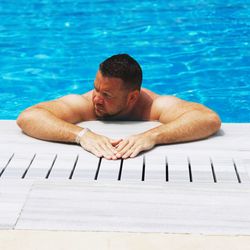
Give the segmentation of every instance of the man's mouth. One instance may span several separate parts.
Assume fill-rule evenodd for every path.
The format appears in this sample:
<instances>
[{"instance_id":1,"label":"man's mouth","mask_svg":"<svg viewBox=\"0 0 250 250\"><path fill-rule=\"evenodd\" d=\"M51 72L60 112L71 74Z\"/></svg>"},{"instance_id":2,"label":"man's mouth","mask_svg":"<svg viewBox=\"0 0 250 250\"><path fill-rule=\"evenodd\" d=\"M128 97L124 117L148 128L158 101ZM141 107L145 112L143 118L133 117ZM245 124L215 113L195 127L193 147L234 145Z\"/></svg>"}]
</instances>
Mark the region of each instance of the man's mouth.
<instances>
[{"instance_id":1,"label":"man's mouth","mask_svg":"<svg viewBox=\"0 0 250 250\"><path fill-rule=\"evenodd\" d=\"M103 112L104 110L104 108L99 106L95 106L95 110L99 112Z\"/></svg>"}]
</instances>

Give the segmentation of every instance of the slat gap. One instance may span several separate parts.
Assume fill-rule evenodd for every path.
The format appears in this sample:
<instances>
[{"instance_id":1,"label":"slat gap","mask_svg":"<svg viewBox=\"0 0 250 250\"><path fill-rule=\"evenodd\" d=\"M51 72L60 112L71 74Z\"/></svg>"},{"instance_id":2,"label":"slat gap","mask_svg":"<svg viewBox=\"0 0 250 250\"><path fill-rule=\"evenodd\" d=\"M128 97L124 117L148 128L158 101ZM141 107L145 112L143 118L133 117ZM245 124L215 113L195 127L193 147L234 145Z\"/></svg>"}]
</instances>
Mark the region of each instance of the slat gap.
<instances>
[{"instance_id":1,"label":"slat gap","mask_svg":"<svg viewBox=\"0 0 250 250\"><path fill-rule=\"evenodd\" d=\"M76 166L79 158L79 155L77 155L76 159L73 166L72 170L70 174L69 179L72 179Z\"/></svg>"},{"instance_id":2,"label":"slat gap","mask_svg":"<svg viewBox=\"0 0 250 250\"><path fill-rule=\"evenodd\" d=\"M120 168L118 176L118 181L122 180L121 179L122 174L123 164L124 159L121 159L120 164Z\"/></svg>"},{"instance_id":3,"label":"slat gap","mask_svg":"<svg viewBox=\"0 0 250 250\"><path fill-rule=\"evenodd\" d=\"M209 160L210 158L210 163L213 177L214 183L217 183L216 173L215 173L213 161L212 160L210 156Z\"/></svg>"},{"instance_id":4,"label":"slat gap","mask_svg":"<svg viewBox=\"0 0 250 250\"><path fill-rule=\"evenodd\" d=\"M145 159L145 155L143 155L143 161L142 172L142 176L141 181L144 181L145 179L145 164L146 160Z\"/></svg>"},{"instance_id":5,"label":"slat gap","mask_svg":"<svg viewBox=\"0 0 250 250\"><path fill-rule=\"evenodd\" d=\"M234 167L234 168L238 182L239 183L241 183L241 179L238 171L237 166L234 160L235 159L232 159Z\"/></svg>"},{"instance_id":6,"label":"slat gap","mask_svg":"<svg viewBox=\"0 0 250 250\"><path fill-rule=\"evenodd\" d=\"M188 163L189 177L190 182L193 182L192 171L190 158L188 157L187 156Z\"/></svg>"},{"instance_id":7,"label":"slat gap","mask_svg":"<svg viewBox=\"0 0 250 250\"><path fill-rule=\"evenodd\" d=\"M2 170L0 174L0 179L2 175L11 161L13 158L15 153L12 154L12 155L5 166Z\"/></svg>"},{"instance_id":8,"label":"slat gap","mask_svg":"<svg viewBox=\"0 0 250 250\"><path fill-rule=\"evenodd\" d=\"M57 158L57 153L53 160L52 164L45 178L48 179L54 165Z\"/></svg>"},{"instance_id":9,"label":"slat gap","mask_svg":"<svg viewBox=\"0 0 250 250\"><path fill-rule=\"evenodd\" d=\"M98 165L94 179L95 180L99 179L98 178L99 173L102 160L102 157L100 157L99 160Z\"/></svg>"},{"instance_id":10,"label":"slat gap","mask_svg":"<svg viewBox=\"0 0 250 250\"><path fill-rule=\"evenodd\" d=\"M34 160L36 156L36 155L35 153L29 164L24 173L22 177L22 179L24 179L28 171Z\"/></svg>"},{"instance_id":11,"label":"slat gap","mask_svg":"<svg viewBox=\"0 0 250 250\"><path fill-rule=\"evenodd\" d=\"M169 169L167 156L165 156L165 160L166 174L166 182L170 181L169 180Z\"/></svg>"}]
</instances>

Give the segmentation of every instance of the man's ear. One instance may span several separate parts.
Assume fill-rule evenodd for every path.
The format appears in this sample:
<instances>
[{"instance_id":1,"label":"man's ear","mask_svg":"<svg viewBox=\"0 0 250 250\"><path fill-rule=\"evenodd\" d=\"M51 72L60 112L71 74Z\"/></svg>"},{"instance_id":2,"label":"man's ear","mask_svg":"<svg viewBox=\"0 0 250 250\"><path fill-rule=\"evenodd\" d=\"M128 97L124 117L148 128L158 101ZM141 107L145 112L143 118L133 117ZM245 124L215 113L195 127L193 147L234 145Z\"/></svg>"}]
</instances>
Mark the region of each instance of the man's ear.
<instances>
[{"instance_id":1,"label":"man's ear","mask_svg":"<svg viewBox=\"0 0 250 250\"><path fill-rule=\"evenodd\" d=\"M134 104L138 99L140 94L139 90L134 90L130 92L128 96L128 103L130 103Z\"/></svg>"}]
</instances>

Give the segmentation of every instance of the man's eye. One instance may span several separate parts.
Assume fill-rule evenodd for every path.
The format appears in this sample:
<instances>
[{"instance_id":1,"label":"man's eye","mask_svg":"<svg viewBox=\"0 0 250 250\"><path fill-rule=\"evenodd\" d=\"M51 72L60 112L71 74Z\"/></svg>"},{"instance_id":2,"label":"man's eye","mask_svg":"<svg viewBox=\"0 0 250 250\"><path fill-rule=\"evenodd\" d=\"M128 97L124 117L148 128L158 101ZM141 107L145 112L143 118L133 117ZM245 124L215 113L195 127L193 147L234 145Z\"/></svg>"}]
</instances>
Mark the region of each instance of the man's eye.
<instances>
[{"instance_id":1,"label":"man's eye","mask_svg":"<svg viewBox=\"0 0 250 250\"><path fill-rule=\"evenodd\" d=\"M103 93L103 96L106 98L110 99L111 97L109 94L105 93Z\"/></svg>"}]
</instances>

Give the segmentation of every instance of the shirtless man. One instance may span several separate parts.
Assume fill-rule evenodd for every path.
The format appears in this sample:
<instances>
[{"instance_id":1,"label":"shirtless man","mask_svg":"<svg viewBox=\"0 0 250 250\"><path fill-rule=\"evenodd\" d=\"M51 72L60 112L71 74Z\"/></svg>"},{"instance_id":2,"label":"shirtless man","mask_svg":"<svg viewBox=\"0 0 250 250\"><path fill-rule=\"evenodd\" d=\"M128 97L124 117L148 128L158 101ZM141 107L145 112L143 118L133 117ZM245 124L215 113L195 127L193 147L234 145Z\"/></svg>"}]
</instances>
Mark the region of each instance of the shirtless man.
<instances>
[{"instance_id":1,"label":"shirtless man","mask_svg":"<svg viewBox=\"0 0 250 250\"><path fill-rule=\"evenodd\" d=\"M161 96L147 89L141 88L142 76L142 71L140 66L133 58L126 54L119 54L109 58L100 64L94 83L94 89L82 95L71 94L55 100L40 103L25 110L18 116L17 123L20 127L27 135L44 140L75 143L79 143L84 149L92 153L98 157L103 157L107 159L113 159L134 157L143 151L148 150L159 144L167 144L179 142L191 141L205 138L213 134L218 131L221 125L220 119L216 113L201 104L188 102L172 96ZM107 137L76 125L79 122L91 120L131 120L148 121L157 120L162 124L154 128L139 134L132 135L126 138L118 140L113 140Z\"/></svg>"}]
</instances>

